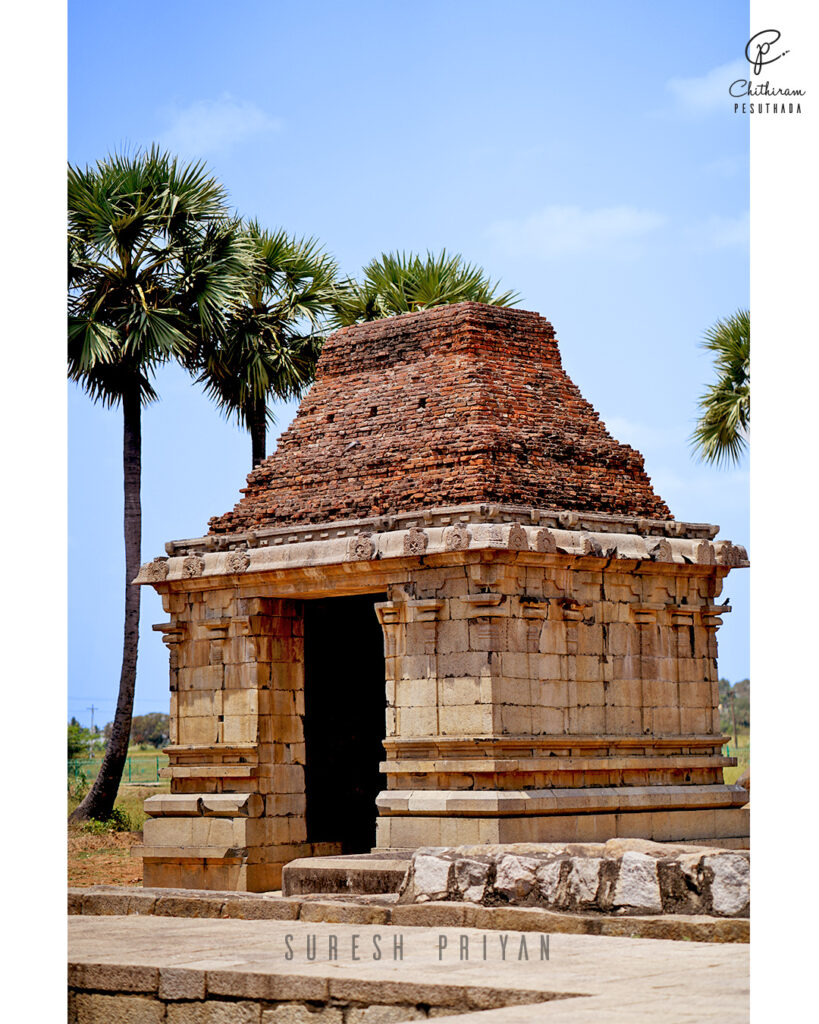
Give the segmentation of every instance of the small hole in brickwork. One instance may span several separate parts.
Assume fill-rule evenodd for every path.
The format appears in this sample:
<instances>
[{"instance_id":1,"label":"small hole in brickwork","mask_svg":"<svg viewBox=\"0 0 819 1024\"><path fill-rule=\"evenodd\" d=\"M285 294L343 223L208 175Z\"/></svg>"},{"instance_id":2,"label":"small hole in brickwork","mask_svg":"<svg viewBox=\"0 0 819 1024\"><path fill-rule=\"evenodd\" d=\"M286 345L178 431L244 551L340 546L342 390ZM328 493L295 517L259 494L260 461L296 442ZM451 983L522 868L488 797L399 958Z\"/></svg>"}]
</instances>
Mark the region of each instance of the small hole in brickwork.
<instances>
[{"instance_id":1,"label":"small hole in brickwork","mask_svg":"<svg viewBox=\"0 0 819 1024\"><path fill-rule=\"evenodd\" d=\"M418 408L425 408L427 400L426 397L423 397L419 399L418 404Z\"/></svg>"},{"instance_id":2,"label":"small hole in brickwork","mask_svg":"<svg viewBox=\"0 0 819 1024\"><path fill-rule=\"evenodd\" d=\"M377 406L372 406L370 409L370 414L369 412L370 417L373 417L377 415L378 410Z\"/></svg>"},{"instance_id":3,"label":"small hole in brickwork","mask_svg":"<svg viewBox=\"0 0 819 1024\"><path fill-rule=\"evenodd\" d=\"M327 422L331 422L330 423L334 421L334 413L331 413L327 415Z\"/></svg>"}]
</instances>

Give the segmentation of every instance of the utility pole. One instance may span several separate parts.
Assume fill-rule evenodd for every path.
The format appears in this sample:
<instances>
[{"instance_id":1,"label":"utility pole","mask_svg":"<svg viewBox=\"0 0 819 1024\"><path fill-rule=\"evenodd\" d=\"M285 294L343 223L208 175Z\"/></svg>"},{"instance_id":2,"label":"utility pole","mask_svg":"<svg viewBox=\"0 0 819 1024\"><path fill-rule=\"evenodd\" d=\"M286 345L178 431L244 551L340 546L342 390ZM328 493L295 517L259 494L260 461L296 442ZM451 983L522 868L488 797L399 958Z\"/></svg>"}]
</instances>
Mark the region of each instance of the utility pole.
<instances>
[{"instance_id":1,"label":"utility pole","mask_svg":"<svg viewBox=\"0 0 819 1024\"><path fill-rule=\"evenodd\" d=\"M94 711L100 709L92 704L88 709L91 713L91 732L94 733Z\"/></svg>"}]
</instances>

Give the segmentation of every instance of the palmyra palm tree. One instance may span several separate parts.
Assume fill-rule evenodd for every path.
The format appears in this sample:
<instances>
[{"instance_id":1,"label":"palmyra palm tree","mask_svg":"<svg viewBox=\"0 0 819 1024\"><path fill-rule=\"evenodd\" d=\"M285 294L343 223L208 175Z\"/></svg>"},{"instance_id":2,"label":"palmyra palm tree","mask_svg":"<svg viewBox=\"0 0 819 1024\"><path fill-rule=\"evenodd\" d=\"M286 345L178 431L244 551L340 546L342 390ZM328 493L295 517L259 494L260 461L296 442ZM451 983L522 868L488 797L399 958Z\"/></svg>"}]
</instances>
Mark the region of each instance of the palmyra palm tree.
<instances>
[{"instance_id":1,"label":"palmyra palm tree","mask_svg":"<svg viewBox=\"0 0 819 1024\"><path fill-rule=\"evenodd\" d=\"M139 587L131 585L140 567L141 527L141 408L157 397L151 381L157 366L172 359L184 359L205 332L218 331L225 312L240 294L250 258L243 241L226 217L226 192L200 163L180 166L176 159L156 148L131 155L113 155L86 169L68 166L68 375L96 401L123 409L123 435L125 574L125 610L122 667L112 732L98 777L71 818L107 818L112 811L127 754L135 689L140 601Z\"/></svg>"},{"instance_id":2,"label":"palmyra palm tree","mask_svg":"<svg viewBox=\"0 0 819 1024\"><path fill-rule=\"evenodd\" d=\"M713 353L717 380L706 389L699 402L700 415L691 438L692 447L704 461L717 465L736 463L747 448L750 428L750 315L748 310L738 310L735 314L715 323L705 334L703 347Z\"/></svg>"},{"instance_id":3,"label":"palmyra palm tree","mask_svg":"<svg viewBox=\"0 0 819 1024\"><path fill-rule=\"evenodd\" d=\"M270 398L285 400L299 397L312 381L322 341L325 318L337 293L336 264L313 239L294 239L282 230L267 232L254 220L242 228L242 235L255 257L242 302L233 307L219 331L209 333L197 351L191 367L198 372L197 380L228 416L234 416L250 431L253 468L265 458L267 425L273 420L268 405Z\"/></svg>"},{"instance_id":4,"label":"palmyra palm tree","mask_svg":"<svg viewBox=\"0 0 819 1024\"><path fill-rule=\"evenodd\" d=\"M499 293L499 286L488 279L481 268L467 263L460 254L450 255L444 250L437 256L430 252L423 256L417 254L395 253L383 254L363 268L361 281L348 281L340 291L334 306L334 324L342 326L425 309L444 304L468 301L504 306L514 305L518 298L518 294L511 291Z\"/></svg>"}]
</instances>

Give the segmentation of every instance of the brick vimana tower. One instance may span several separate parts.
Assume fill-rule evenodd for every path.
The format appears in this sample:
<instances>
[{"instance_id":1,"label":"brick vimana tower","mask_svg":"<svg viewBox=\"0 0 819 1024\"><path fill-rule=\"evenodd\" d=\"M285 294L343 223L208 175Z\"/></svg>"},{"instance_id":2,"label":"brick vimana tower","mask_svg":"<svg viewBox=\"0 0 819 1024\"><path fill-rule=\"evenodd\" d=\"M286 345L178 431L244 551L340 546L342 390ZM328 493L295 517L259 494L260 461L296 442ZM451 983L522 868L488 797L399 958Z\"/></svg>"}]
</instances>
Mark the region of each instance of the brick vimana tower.
<instances>
[{"instance_id":1,"label":"brick vimana tower","mask_svg":"<svg viewBox=\"0 0 819 1024\"><path fill-rule=\"evenodd\" d=\"M167 544L167 555L144 565L136 581L159 590L169 621L157 627L170 651L171 706L170 793L148 799L143 852L145 885L261 890L279 889L283 864L302 856L445 845L606 839L617 836L743 844L748 836L746 791L724 784L718 709L717 631L728 606L717 602L728 570L748 565L745 549L715 539L718 527L677 522L652 487L639 452L613 439L563 370L552 326L535 313L464 303L347 328L327 339L314 383L274 452L252 472L234 509L211 520L207 536Z\"/></svg>"}]
</instances>

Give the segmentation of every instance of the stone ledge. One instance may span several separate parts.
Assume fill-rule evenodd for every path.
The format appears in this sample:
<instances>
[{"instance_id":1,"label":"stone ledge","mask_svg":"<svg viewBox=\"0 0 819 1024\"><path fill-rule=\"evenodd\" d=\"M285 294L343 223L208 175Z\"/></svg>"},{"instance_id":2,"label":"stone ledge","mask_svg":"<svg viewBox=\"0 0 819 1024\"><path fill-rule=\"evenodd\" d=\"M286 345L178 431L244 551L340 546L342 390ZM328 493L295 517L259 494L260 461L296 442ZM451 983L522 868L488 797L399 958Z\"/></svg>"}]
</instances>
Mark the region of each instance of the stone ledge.
<instances>
[{"instance_id":1,"label":"stone ledge","mask_svg":"<svg viewBox=\"0 0 819 1024\"><path fill-rule=\"evenodd\" d=\"M749 918L729 918L700 914L630 915L626 916L554 911L538 907L486 906L443 900L425 903L395 905L396 896L333 897L325 894L315 897L284 898L279 894L255 894L182 889L145 889L99 885L90 889L69 888L69 915L155 915L157 900L164 900L162 916L185 918L225 918L247 920L278 920L425 927L468 927L494 931L510 930L562 934L577 934L723 943L748 943L750 938Z\"/></svg>"},{"instance_id":2,"label":"stone ledge","mask_svg":"<svg viewBox=\"0 0 819 1024\"><path fill-rule=\"evenodd\" d=\"M517 524L567 530L578 529L582 531L712 540L718 533L719 527L709 524L613 515L599 513L566 511L505 504L469 503L452 506L444 506L358 519L340 520L324 523L261 527L252 530L220 535L209 534L202 537L170 541L165 545L168 556L226 549L245 543L254 546L332 539L365 533L430 528L484 522L497 526Z\"/></svg>"},{"instance_id":3,"label":"stone ledge","mask_svg":"<svg viewBox=\"0 0 819 1024\"><path fill-rule=\"evenodd\" d=\"M381 1024L475 1013L510 1006L537 1006L548 1001L582 997L586 993L525 990L472 985L403 982L392 980L336 979L320 982L307 976L283 977L239 971L164 970L152 990L135 989L128 984L132 971L126 965L69 963L69 1024L98 1024L102 1021L159 1024L165 1020L196 1024L208 1021L234 1021L238 1024L303 1024L307 1021L330 1024Z\"/></svg>"},{"instance_id":4,"label":"stone ledge","mask_svg":"<svg viewBox=\"0 0 819 1024\"><path fill-rule=\"evenodd\" d=\"M371 854L366 856L310 857L298 858L285 865L282 872L282 892L287 897L311 894L374 894L397 893L403 882L409 863L409 856L392 855L384 857Z\"/></svg>"},{"instance_id":5,"label":"stone ledge","mask_svg":"<svg viewBox=\"0 0 819 1024\"><path fill-rule=\"evenodd\" d=\"M144 810L152 817L195 817L199 816L214 817L261 817L264 812L264 799L256 793L240 794L225 793L175 794L163 793L148 797L144 802Z\"/></svg>"},{"instance_id":6,"label":"stone ledge","mask_svg":"<svg viewBox=\"0 0 819 1024\"><path fill-rule=\"evenodd\" d=\"M520 790L384 790L377 796L376 801L380 816L452 815L474 816L537 815L557 815L581 813L726 807L741 807L748 803L748 792L740 787L724 785L694 786L605 787L595 788Z\"/></svg>"}]
</instances>

